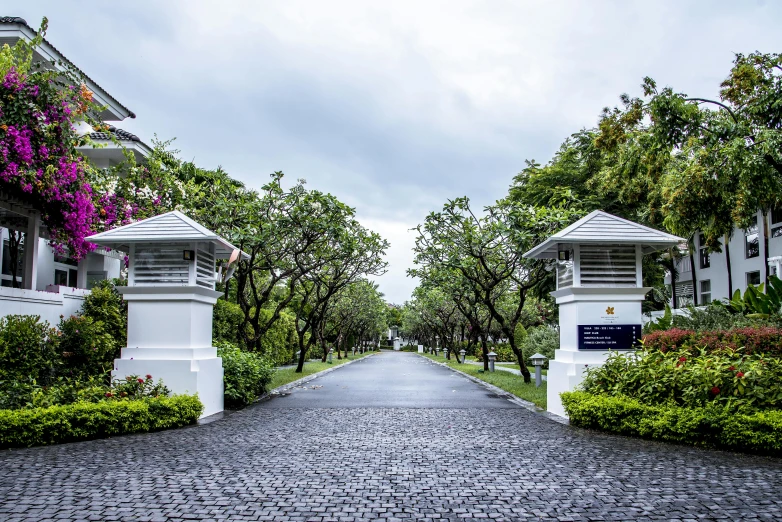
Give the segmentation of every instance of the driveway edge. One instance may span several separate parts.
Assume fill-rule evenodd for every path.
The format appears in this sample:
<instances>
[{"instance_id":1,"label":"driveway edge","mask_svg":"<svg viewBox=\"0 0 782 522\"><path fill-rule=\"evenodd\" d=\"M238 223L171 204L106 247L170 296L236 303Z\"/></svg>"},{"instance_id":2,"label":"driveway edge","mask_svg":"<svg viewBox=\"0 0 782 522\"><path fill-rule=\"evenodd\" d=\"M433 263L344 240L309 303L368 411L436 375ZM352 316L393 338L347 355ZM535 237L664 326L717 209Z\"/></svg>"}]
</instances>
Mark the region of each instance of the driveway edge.
<instances>
[{"instance_id":1,"label":"driveway edge","mask_svg":"<svg viewBox=\"0 0 782 522\"><path fill-rule=\"evenodd\" d=\"M359 359L355 359L304 377L273 389L269 391L258 399L256 403L264 402L272 399L293 388L309 382L314 379L351 364L365 360L377 354L374 352Z\"/></svg>"},{"instance_id":2,"label":"driveway edge","mask_svg":"<svg viewBox=\"0 0 782 522\"><path fill-rule=\"evenodd\" d=\"M445 364L416 353L420 357L433 363L444 367L452 371L461 375L467 379L512 402L536 414L540 415L560 424L569 425L569 419L564 418L549 412L540 408L532 402L522 399L505 390L491 384Z\"/></svg>"}]
</instances>

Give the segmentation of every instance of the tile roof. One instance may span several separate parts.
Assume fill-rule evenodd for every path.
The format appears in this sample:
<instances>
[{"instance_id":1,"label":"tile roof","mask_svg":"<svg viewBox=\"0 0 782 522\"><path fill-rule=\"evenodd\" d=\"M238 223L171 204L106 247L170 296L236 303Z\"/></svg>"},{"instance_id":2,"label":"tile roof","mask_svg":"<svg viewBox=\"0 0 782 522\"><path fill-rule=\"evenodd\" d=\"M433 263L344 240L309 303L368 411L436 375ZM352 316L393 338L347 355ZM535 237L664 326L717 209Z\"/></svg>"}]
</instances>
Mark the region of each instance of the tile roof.
<instances>
[{"instance_id":1,"label":"tile roof","mask_svg":"<svg viewBox=\"0 0 782 522\"><path fill-rule=\"evenodd\" d=\"M89 133L90 138L93 140L111 140L113 137L121 141L126 141L141 142L140 138L131 133L113 126L109 126L107 131L97 131Z\"/></svg>"},{"instance_id":2,"label":"tile roof","mask_svg":"<svg viewBox=\"0 0 782 522\"><path fill-rule=\"evenodd\" d=\"M99 88L110 98L129 114L130 118L135 118L137 116L131 110L122 104L101 87L95 81L69 60L55 47L47 40L44 38L44 42L59 55L61 60L75 70L86 79ZM32 28L26 21L26 20L20 17L4 16L0 16L0 24L15 24L24 26L35 34L37 33L37 30Z\"/></svg>"}]
</instances>

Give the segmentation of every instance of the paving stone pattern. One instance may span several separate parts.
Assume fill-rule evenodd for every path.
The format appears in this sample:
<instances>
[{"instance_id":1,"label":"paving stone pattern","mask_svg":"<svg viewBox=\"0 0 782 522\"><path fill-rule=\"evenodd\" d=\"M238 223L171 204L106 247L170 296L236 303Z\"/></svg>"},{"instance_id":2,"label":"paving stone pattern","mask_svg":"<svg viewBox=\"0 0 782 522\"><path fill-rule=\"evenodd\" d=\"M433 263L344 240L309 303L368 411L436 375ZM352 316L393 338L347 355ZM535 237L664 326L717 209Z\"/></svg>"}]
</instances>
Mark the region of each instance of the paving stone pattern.
<instances>
[{"instance_id":1,"label":"paving stone pattern","mask_svg":"<svg viewBox=\"0 0 782 522\"><path fill-rule=\"evenodd\" d=\"M355 407L353 395L361 395L345 379L355 371L377 372L377 383L384 384L394 376L382 376L390 365L405 364L446 383L455 373L412 355L386 353L349 366L309 383L290 397L296 407L285 407L285 397L252 407L210 424L178 430L57 446L0 452L0 521L89 520L102 521L233 520L459 520L467 518L502 520L782 520L782 461L661 444L589 432L556 423L523 408L489 407L503 400L470 382L471 392L483 396L488 407ZM350 408L316 408L320 391L339 386ZM462 395L440 384L440 395ZM311 397L313 407L302 407L301 396Z\"/></svg>"}]
</instances>

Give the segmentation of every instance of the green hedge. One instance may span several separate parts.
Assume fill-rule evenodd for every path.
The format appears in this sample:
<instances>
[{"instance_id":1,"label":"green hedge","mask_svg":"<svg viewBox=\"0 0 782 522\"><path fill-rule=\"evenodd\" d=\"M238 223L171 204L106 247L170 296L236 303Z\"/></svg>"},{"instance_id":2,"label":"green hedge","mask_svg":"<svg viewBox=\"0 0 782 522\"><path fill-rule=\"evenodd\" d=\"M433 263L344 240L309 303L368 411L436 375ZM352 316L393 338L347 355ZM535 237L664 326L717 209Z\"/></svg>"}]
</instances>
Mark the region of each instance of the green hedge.
<instances>
[{"instance_id":1,"label":"green hedge","mask_svg":"<svg viewBox=\"0 0 782 522\"><path fill-rule=\"evenodd\" d=\"M699 408L688 408L671 405L650 406L628 397L594 395L583 392L566 392L561 394L563 404L572 425L620 434L683 444L742 451L782 457L782 410L770 410L753 413L735 413L715 405Z\"/></svg>"},{"instance_id":2,"label":"green hedge","mask_svg":"<svg viewBox=\"0 0 782 522\"><path fill-rule=\"evenodd\" d=\"M0 410L0 448L25 447L87 440L127 434L160 430L179 427L195 423L203 411L203 405L196 396L180 395L172 397L165 397L131 401L105 401L97 403L82 402L66 405L16 410Z\"/></svg>"}]
</instances>

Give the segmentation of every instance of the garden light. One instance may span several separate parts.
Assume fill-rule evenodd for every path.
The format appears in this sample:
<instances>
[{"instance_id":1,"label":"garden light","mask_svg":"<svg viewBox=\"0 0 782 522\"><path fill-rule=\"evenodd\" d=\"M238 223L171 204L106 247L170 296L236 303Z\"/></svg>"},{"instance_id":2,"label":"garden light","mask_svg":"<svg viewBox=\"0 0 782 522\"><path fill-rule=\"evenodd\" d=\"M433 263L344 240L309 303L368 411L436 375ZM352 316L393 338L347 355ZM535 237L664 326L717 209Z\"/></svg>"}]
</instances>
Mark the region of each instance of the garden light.
<instances>
[{"instance_id":1,"label":"garden light","mask_svg":"<svg viewBox=\"0 0 782 522\"><path fill-rule=\"evenodd\" d=\"M542 382L542 366L547 358L541 354L537 353L530 357L530 359L535 368L536 387L540 387Z\"/></svg>"},{"instance_id":2,"label":"garden light","mask_svg":"<svg viewBox=\"0 0 782 522\"><path fill-rule=\"evenodd\" d=\"M331 364L332 362L332 360L333 348L330 348L328 354L328 363Z\"/></svg>"},{"instance_id":3,"label":"garden light","mask_svg":"<svg viewBox=\"0 0 782 522\"><path fill-rule=\"evenodd\" d=\"M497 355L494 351L492 351L488 353L489 365L489 371L494 373L495 369L495 363Z\"/></svg>"},{"instance_id":4,"label":"garden light","mask_svg":"<svg viewBox=\"0 0 782 522\"><path fill-rule=\"evenodd\" d=\"M462 358L461 357L461 362L464 363L466 362L466 350L463 349L459 352Z\"/></svg>"}]
</instances>

